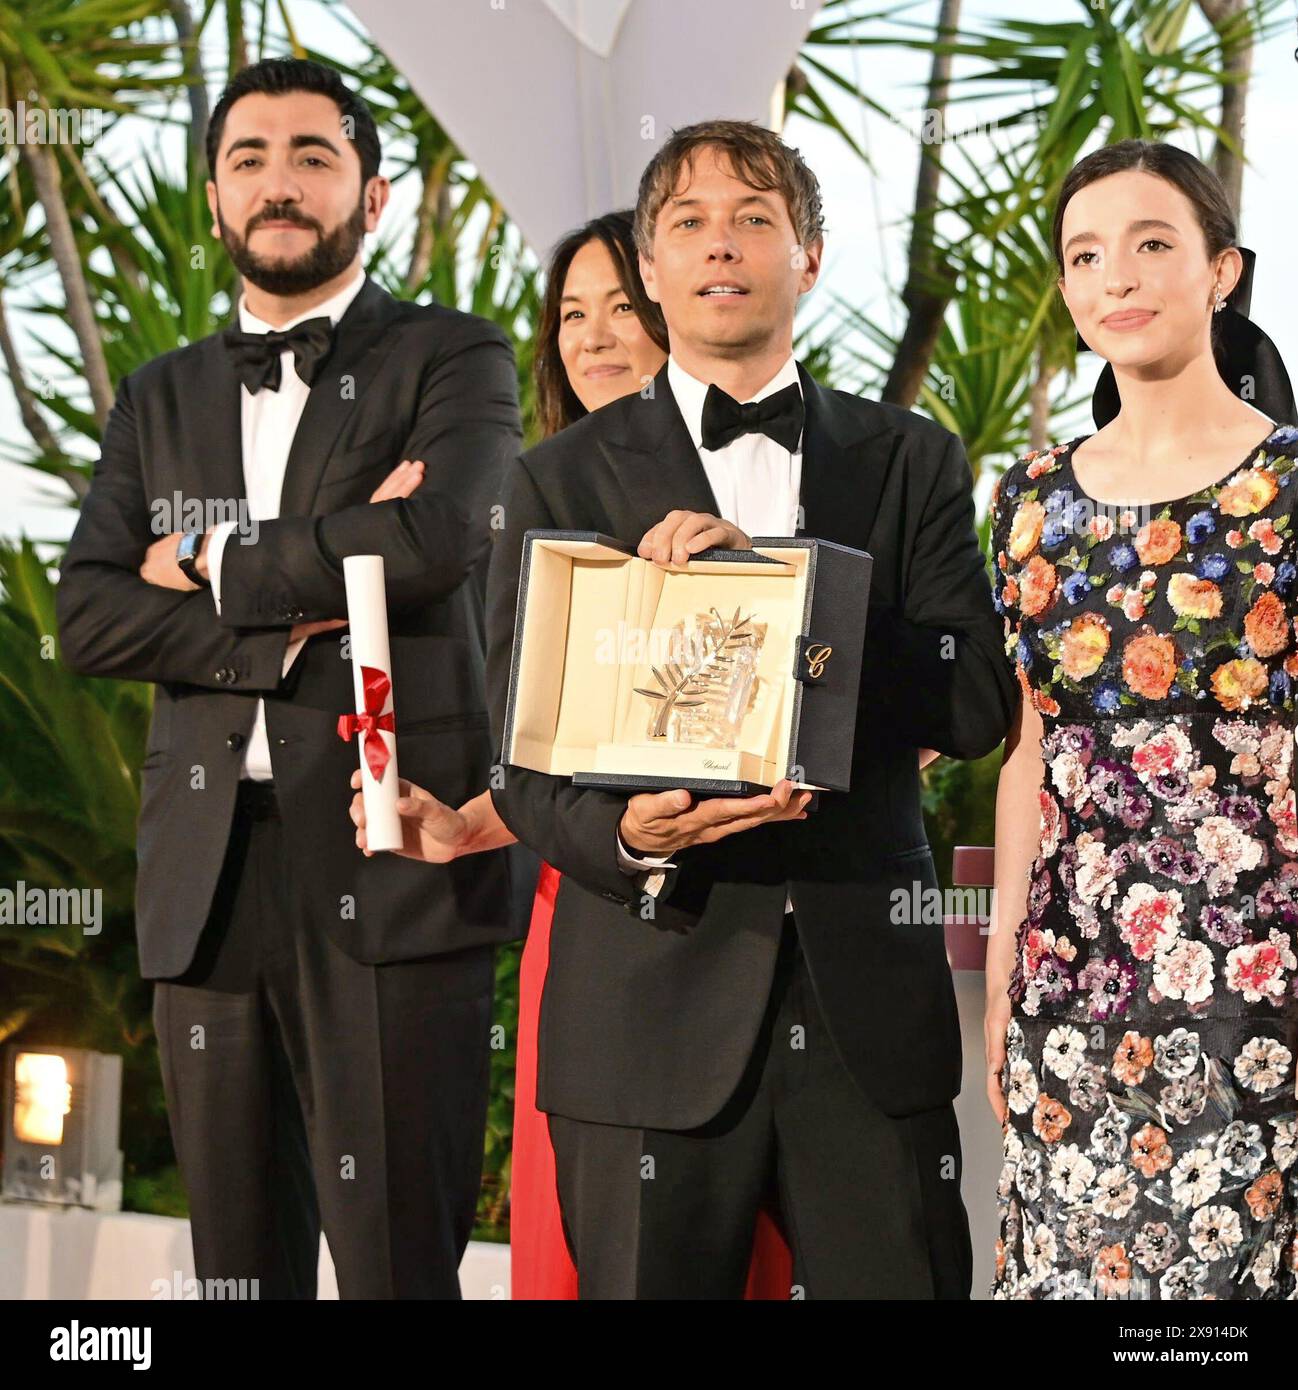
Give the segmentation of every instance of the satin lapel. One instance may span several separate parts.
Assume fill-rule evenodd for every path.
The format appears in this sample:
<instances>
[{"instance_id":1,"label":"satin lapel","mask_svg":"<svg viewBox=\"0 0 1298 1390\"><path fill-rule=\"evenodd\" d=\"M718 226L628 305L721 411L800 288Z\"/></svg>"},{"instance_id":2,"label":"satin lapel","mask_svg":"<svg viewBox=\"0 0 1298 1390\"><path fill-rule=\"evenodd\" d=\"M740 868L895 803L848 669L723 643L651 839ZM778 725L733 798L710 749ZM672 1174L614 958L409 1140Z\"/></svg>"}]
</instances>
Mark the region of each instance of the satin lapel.
<instances>
[{"instance_id":1,"label":"satin lapel","mask_svg":"<svg viewBox=\"0 0 1298 1390\"><path fill-rule=\"evenodd\" d=\"M618 538L637 543L642 533L675 509L718 514L718 505L696 449L673 396L665 364L655 378L651 397L627 400L621 428L604 441L603 448L627 499L640 534Z\"/></svg>"},{"instance_id":2,"label":"satin lapel","mask_svg":"<svg viewBox=\"0 0 1298 1390\"><path fill-rule=\"evenodd\" d=\"M313 384L295 434L287 462L278 513L282 516L310 516L319 482L332 451L365 391L374 388L374 360L393 346L385 332L396 311L395 300L368 278L335 327L335 342L326 363Z\"/></svg>"},{"instance_id":3,"label":"satin lapel","mask_svg":"<svg viewBox=\"0 0 1298 1390\"><path fill-rule=\"evenodd\" d=\"M237 501L247 497L242 456L241 390L227 351L218 333L205 340L196 378L191 388L191 400L201 403L201 419L212 421L211 428L202 430L193 457L182 466L199 469L197 495L224 501Z\"/></svg>"},{"instance_id":4,"label":"satin lapel","mask_svg":"<svg viewBox=\"0 0 1298 1390\"><path fill-rule=\"evenodd\" d=\"M868 401L863 411L818 384L800 363L798 368L807 407L799 500L801 525L797 533L861 549L868 549L868 539L875 523L890 456L880 449L867 447L871 439L889 432L886 417Z\"/></svg>"}]
</instances>

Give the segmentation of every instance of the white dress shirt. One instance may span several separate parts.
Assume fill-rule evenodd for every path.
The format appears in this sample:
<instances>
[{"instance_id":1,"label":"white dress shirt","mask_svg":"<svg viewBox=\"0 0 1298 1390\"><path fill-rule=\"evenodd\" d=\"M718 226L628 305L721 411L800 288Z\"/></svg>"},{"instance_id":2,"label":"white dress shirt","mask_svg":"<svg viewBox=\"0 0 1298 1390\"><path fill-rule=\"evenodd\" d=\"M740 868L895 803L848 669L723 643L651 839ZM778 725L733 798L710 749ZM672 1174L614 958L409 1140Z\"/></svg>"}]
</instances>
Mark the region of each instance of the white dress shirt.
<instances>
[{"instance_id":1,"label":"white dress shirt","mask_svg":"<svg viewBox=\"0 0 1298 1390\"><path fill-rule=\"evenodd\" d=\"M702 448L702 418L708 385L689 374L669 355L667 367L669 385L709 481L722 519L732 522L751 536L794 536L797 526L802 462L801 440L793 453L763 433L746 433L716 451ZM670 859L633 855L617 836L618 867L630 875L646 874L642 889L653 897L660 891L666 875L652 870L676 866ZM796 362L791 353L775 376L747 400L758 401L800 381ZM786 912L792 910L791 899L786 897Z\"/></svg>"},{"instance_id":2,"label":"white dress shirt","mask_svg":"<svg viewBox=\"0 0 1298 1390\"><path fill-rule=\"evenodd\" d=\"M749 535L790 536L795 534L802 462L801 443L793 454L763 433L747 433L717 451L702 448L702 415L709 383L700 382L668 357L668 379L674 397L706 473L723 519L734 523ZM757 402L800 381L795 359L791 354L775 377L748 399Z\"/></svg>"},{"instance_id":3,"label":"white dress shirt","mask_svg":"<svg viewBox=\"0 0 1298 1390\"><path fill-rule=\"evenodd\" d=\"M280 359L281 383L277 392L264 387L255 394L240 385L242 461L248 516L258 521L277 519L289 452L311 389L297 374L291 348L286 348ZM250 312L241 293L238 306L240 329L245 332L284 331L303 321L326 315L336 324L364 284L365 272L360 269L353 281L329 299L278 326L264 322ZM258 699L240 776L263 782L272 778L272 766L266 729L264 700ZM220 586L223 551L237 523L227 521L215 528L208 543L207 562L212 595L218 614L221 610ZM287 673L306 639L290 642L283 658L282 675Z\"/></svg>"}]
</instances>

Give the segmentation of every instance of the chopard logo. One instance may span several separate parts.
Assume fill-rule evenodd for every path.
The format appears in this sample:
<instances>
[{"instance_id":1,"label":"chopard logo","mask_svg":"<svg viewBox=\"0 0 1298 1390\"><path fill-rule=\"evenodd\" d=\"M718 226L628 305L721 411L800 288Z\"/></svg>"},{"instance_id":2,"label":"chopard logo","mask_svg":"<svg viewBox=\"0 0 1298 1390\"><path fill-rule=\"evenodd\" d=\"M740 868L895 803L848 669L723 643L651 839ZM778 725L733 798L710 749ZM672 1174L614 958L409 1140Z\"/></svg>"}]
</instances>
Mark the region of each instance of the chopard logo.
<instances>
[{"instance_id":1,"label":"chopard logo","mask_svg":"<svg viewBox=\"0 0 1298 1390\"><path fill-rule=\"evenodd\" d=\"M808 648L804 654L808 665L809 675L813 678L819 678L823 673L827 662L832 652L832 645L818 644Z\"/></svg>"},{"instance_id":2,"label":"chopard logo","mask_svg":"<svg viewBox=\"0 0 1298 1390\"><path fill-rule=\"evenodd\" d=\"M706 770L714 770L725 771L729 770L730 764L727 762L722 762L711 759L705 759L703 764Z\"/></svg>"}]
</instances>

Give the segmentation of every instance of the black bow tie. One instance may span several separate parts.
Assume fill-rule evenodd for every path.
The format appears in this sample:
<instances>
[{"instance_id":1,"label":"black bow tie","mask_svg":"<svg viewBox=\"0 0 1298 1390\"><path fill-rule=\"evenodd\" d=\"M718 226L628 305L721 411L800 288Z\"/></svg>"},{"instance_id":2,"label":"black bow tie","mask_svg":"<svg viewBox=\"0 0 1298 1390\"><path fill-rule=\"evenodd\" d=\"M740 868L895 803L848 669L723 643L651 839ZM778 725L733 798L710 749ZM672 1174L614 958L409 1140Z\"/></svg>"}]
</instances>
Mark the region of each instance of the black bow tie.
<instances>
[{"instance_id":1,"label":"black bow tie","mask_svg":"<svg viewBox=\"0 0 1298 1390\"><path fill-rule=\"evenodd\" d=\"M333 325L329 316L318 316L304 321L285 331L274 330L266 333L251 333L229 328L222 334L236 373L250 393L256 394L263 386L277 392L281 385L281 355L285 349L292 349L296 373L308 386L312 384L331 349L333 338Z\"/></svg>"},{"instance_id":2,"label":"black bow tie","mask_svg":"<svg viewBox=\"0 0 1298 1390\"><path fill-rule=\"evenodd\" d=\"M798 448L804 421L804 406L799 383L794 383L761 400L742 404L713 384L708 387L702 414L702 448L709 450L720 449L747 433L763 433L792 453Z\"/></svg>"}]
</instances>

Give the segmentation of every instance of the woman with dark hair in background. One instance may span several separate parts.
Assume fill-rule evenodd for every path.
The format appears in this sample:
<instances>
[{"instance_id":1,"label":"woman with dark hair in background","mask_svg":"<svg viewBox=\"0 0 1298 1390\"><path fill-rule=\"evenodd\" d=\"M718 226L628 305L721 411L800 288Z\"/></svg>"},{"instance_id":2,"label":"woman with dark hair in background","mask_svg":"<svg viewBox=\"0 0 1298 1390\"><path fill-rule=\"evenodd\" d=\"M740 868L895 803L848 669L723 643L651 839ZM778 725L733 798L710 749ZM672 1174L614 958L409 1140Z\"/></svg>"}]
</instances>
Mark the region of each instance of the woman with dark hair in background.
<instances>
[{"instance_id":1,"label":"woman with dark hair in background","mask_svg":"<svg viewBox=\"0 0 1298 1390\"><path fill-rule=\"evenodd\" d=\"M1053 226L1060 289L1082 339L1109 363L1094 400L1098 432L1019 459L1001 478L993 498L994 591L1023 696L1006 744L996 803L996 925L987 950L988 1097L1006 1132L994 1298L1295 1299L1298 1181L1294 1059L1298 1029L1298 827L1293 786L1298 600L1294 471L1298 450L1292 391L1275 348L1247 318L1249 256L1236 246L1235 220L1220 181L1194 157L1169 145L1127 140L1085 157L1064 180Z\"/></svg>"},{"instance_id":2,"label":"woman with dark hair in background","mask_svg":"<svg viewBox=\"0 0 1298 1390\"><path fill-rule=\"evenodd\" d=\"M556 245L550 260L536 334L533 369L537 393L537 414L543 437L548 438L591 411L644 386L660 368L668 353L667 329L659 306L647 296L640 276L632 234L632 212L619 210L594 219L568 234Z\"/></svg>"},{"instance_id":3,"label":"woman with dark hair in background","mask_svg":"<svg viewBox=\"0 0 1298 1390\"><path fill-rule=\"evenodd\" d=\"M630 211L617 211L590 221L560 240L549 261L533 356L538 416L544 437L554 435L580 417L651 382L667 358L667 332L660 308L646 295L639 271ZM537 1037L541 1000L548 963L550 926L561 875L548 864L542 864L521 965L510 1205L512 1297L519 1299L576 1299L577 1276L563 1231L547 1115L536 1108ZM435 863L516 843L485 791L455 811L404 780L399 805L407 835L403 854ZM748 1298L788 1299L793 1278L788 1247L771 1217L759 1217L747 1290ZM363 803L358 792L351 807L359 846L365 848Z\"/></svg>"}]
</instances>

